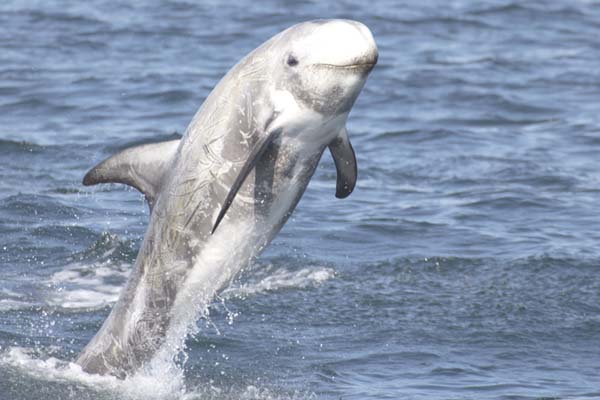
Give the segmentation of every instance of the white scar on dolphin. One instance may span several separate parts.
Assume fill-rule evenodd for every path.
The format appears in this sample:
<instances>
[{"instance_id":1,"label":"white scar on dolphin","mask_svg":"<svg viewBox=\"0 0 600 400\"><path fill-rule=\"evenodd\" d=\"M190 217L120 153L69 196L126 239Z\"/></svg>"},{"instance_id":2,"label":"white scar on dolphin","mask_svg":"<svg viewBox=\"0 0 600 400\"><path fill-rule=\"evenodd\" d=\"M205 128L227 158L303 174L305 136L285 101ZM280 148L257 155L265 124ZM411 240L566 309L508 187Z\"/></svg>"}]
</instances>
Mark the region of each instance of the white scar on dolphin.
<instances>
[{"instance_id":1,"label":"white scar on dolphin","mask_svg":"<svg viewBox=\"0 0 600 400\"><path fill-rule=\"evenodd\" d=\"M87 185L110 182L132 185L144 194L150 206L150 222L129 280L103 326L75 361L88 373L109 374L123 378L136 372L167 348L179 348L203 309L242 269L266 247L288 219L305 190L325 149L329 147L337 170L336 196L343 199L354 190L357 174L355 156L345 128L348 115L378 57L377 47L369 29L361 23L348 20L316 20L296 25L278 34L250 53L229 71L208 96L192 120L181 139L129 148L102 162L86 174L83 183Z\"/></svg>"}]
</instances>

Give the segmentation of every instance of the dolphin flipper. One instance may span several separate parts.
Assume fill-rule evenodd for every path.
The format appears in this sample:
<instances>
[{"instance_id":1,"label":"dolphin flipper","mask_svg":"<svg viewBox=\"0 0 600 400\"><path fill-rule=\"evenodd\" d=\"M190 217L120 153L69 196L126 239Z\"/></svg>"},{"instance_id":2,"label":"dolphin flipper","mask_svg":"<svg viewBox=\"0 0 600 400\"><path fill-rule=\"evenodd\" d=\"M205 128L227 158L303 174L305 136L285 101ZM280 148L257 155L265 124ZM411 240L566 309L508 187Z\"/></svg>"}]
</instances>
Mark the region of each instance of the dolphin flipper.
<instances>
[{"instance_id":1,"label":"dolphin flipper","mask_svg":"<svg viewBox=\"0 0 600 400\"><path fill-rule=\"evenodd\" d=\"M350 195L355 186L357 178L357 165L354 151L348 137L345 127L336 138L329 144L329 148L334 160L337 171L336 196L338 198L344 198Z\"/></svg>"},{"instance_id":2,"label":"dolphin flipper","mask_svg":"<svg viewBox=\"0 0 600 400\"><path fill-rule=\"evenodd\" d=\"M255 166L258 161L267 148L275 139L279 134L279 129L268 133L259 138L257 142L254 146L247 159L236 178L226 198L221 207L221 210L217 218L211 231L211 235L215 232L225 214L232 203L238 191L248 175Z\"/></svg>"},{"instance_id":3,"label":"dolphin flipper","mask_svg":"<svg viewBox=\"0 0 600 400\"><path fill-rule=\"evenodd\" d=\"M149 204L151 211L160 188L161 181L168 164L173 158L179 145L180 139L169 141L142 145L129 148L103 161L88 172L83 179L83 184L87 186L102 183L121 183L132 186L144 194Z\"/></svg>"}]
</instances>

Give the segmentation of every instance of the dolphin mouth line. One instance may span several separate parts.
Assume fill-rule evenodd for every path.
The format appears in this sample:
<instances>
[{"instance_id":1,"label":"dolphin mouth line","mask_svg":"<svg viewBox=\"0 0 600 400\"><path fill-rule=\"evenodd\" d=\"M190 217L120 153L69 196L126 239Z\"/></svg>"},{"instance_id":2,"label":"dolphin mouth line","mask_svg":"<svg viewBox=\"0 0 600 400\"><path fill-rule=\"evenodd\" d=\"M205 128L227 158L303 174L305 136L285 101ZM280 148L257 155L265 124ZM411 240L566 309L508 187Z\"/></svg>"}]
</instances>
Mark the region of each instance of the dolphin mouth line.
<instances>
[{"instance_id":1,"label":"dolphin mouth line","mask_svg":"<svg viewBox=\"0 0 600 400\"><path fill-rule=\"evenodd\" d=\"M376 62L366 62L362 63L346 64L342 65L334 64L321 63L313 64L314 66L319 67L323 67L335 69L367 69L372 68L375 66Z\"/></svg>"}]
</instances>

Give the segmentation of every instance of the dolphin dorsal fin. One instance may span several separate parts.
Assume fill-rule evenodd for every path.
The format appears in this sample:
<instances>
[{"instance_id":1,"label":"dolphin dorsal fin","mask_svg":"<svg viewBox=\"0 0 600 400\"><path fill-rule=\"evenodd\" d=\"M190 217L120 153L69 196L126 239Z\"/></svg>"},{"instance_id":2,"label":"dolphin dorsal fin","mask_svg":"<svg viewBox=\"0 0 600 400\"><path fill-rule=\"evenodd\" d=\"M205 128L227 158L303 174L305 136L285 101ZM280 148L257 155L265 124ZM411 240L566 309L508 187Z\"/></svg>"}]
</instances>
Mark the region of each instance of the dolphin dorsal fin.
<instances>
[{"instance_id":1,"label":"dolphin dorsal fin","mask_svg":"<svg viewBox=\"0 0 600 400\"><path fill-rule=\"evenodd\" d=\"M356 185L357 175L357 166L355 154L351 144L349 140L346 128L343 128L340 133L328 146L334 160L337 172L336 193L336 198L344 198L350 195Z\"/></svg>"},{"instance_id":2,"label":"dolphin dorsal fin","mask_svg":"<svg viewBox=\"0 0 600 400\"><path fill-rule=\"evenodd\" d=\"M151 211L160 190L161 182L167 166L176 153L180 139L141 145L128 148L106 159L90 170L83 179L83 184L87 186L102 183L121 183L132 186L145 195Z\"/></svg>"}]
</instances>

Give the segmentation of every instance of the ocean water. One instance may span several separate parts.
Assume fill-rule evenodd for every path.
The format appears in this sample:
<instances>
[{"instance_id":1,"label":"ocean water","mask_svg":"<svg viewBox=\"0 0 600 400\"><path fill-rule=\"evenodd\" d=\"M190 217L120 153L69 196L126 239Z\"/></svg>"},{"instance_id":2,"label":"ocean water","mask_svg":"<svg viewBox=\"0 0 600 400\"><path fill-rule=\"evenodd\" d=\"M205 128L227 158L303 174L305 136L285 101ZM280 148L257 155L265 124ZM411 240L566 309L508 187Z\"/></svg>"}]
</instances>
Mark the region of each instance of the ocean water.
<instances>
[{"instance_id":1,"label":"ocean water","mask_svg":"<svg viewBox=\"0 0 600 400\"><path fill-rule=\"evenodd\" d=\"M195 2L29 1L4 0L0 5L0 399L600 399L600 41L600 2L592 1L336 1ZM357 19L371 28L380 49L380 59L351 114L347 126L359 160L359 182L349 199L336 200L334 163L326 153L293 217L264 254L217 298L174 367L148 371L125 381L85 374L71 363L106 318L133 264L149 219L142 195L121 185L81 186L84 173L102 159L130 145L178 137L218 79L244 55L281 30L299 21L333 17Z\"/></svg>"}]
</instances>

